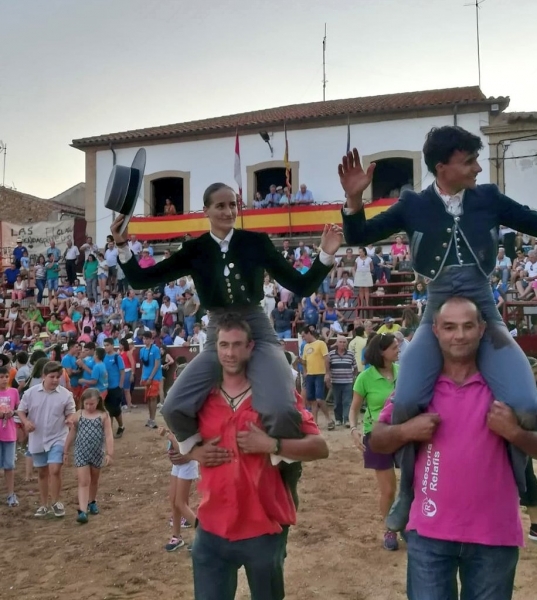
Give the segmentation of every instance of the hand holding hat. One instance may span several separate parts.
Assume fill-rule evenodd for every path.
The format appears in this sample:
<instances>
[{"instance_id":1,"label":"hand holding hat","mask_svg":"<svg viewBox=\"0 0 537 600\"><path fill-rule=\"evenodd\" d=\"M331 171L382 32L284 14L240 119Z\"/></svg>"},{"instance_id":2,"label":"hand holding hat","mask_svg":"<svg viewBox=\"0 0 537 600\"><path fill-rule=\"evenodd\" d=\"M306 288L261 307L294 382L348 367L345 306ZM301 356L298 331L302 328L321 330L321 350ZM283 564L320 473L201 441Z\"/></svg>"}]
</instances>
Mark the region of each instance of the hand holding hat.
<instances>
[{"instance_id":1,"label":"hand holding hat","mask_svg":"<svg viewBox=\"0 0 537 600\"><path fill-rule=\"evenodd\" d=\"M129 221L135 209L137 199L140 191L145 169L146 159L146 152L143 148L138 150L130 167L126 167L121 165L114 165L108 181L105 197L105 204L107 208L120 214L115 220L111 227L111 231L115 241L120 244L126 242L127 238L125 234Z\"/></svg>"}]
</instances>

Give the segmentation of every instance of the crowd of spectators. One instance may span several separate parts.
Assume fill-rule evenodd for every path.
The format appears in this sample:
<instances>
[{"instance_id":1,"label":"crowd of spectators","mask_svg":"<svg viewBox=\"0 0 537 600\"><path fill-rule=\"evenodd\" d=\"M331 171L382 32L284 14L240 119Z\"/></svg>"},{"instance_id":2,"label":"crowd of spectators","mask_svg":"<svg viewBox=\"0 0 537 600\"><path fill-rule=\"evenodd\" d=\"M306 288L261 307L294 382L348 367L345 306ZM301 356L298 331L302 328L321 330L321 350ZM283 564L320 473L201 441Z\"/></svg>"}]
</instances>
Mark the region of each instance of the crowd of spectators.
<instances>
[{"instance_id":1,"label":"crowd of spectators","mask_svg":"<svg viewBox=\"0 0 537 600\"><path fill-rule=\"evenodd\" d=\"M276 186L274 184L270 186L270 191L264 198L260 192L257 192L253 200L253 209L268 208L273 208L290 205L310 205L314 203L312 191L308 190L306 184L301 184L298 192L293 196L288 187Z\"/></svg>"},{"instance_id":2,"label":"crowd of spectators","mask_svg":"<svg viewBox=\"0 0 537 600\"><path fill-rule=\"evenodd\" d=\"M130 289L118 261L118 251L110 235L104 247L100 249L89 236L79 248L69 239L63 248L58 248L52 239L46 253L31 258L19 239L9 264L4 270L1 301L6 300L3 318L7 340L17 336L22 345L52 345L67 338L99 343L108 336L118 341L127 337L141 344L143 331L150 331L167 345L180 346L205 343L207 319L189 277L151 290L137 291ZM419 319L427 303L427 280L420 280L412 270L408 246L400 235L389 248L370 245L357 250L347 247L314 295L301 299L265 275L263 308L273 323L279 337L283 339L295 336L299 325L313 325L325 339L351 330L365 319L378 325L391 315L375 311L373 297L386 295L393 273L408 273L407 286L411 280L415 289L393 305L397 317L406 303ZM512 262L503 247L499 248L496 269L491 278L491 288L500 310L510 292L518 300L537 301L537 252L533 240L516 237L518 246ZM309 269L319 249L300 240L293 248L288 240L283 240L280 252L293 267L303 274ZM141 242L132 234L129 243L130 249L143 268L155 264L154 248L147 241ZM163 258L170 256L170 249L165 249ZM355 312L365 306L368 311Z\"/></svg>"}]
</instances>

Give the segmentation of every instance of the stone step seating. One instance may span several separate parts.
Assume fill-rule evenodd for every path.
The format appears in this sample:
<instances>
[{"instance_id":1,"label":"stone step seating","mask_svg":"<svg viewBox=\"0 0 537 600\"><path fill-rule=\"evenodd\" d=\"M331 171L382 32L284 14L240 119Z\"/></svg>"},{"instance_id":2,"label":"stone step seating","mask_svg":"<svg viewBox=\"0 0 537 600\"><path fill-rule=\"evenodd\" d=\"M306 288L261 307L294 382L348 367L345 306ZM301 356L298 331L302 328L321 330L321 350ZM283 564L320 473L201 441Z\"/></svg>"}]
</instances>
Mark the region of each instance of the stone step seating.
<instances>
[{"instance_id":1,"label":"stone step seating","mask_svg":"<svg viewBox=\"0 0 537 600\"><path fill-rule=\"evenodd\" d=\"M353 293L353 297L349 304L349 308L338 308L338 310L344 317L344 323L348 324L352 323L356 317L372 320L382 320L388 316L393 317L396 321L400 321L403 309L412 305L412 295L414 288L414 273L393 271L391 275L391 282L374 286L371 292L368 306L357 306L357 300L356 293ZM328 300L335 300L335 286L331 286ZM303 324L303 320L297 320L297 328L299 329ZM376 294L379 288L384 288L384 294Z\"/></svg>"}]
</instances>

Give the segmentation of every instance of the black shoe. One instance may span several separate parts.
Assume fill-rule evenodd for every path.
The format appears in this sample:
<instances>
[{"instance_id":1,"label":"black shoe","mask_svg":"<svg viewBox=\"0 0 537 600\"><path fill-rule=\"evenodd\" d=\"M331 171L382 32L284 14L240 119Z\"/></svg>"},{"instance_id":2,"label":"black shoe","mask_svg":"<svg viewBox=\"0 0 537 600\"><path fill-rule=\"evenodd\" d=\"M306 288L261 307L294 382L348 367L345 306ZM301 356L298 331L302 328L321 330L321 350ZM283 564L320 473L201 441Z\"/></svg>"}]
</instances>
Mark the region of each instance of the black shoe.
<instances>
[{"instance_id":1,"label":"black shoe","mask_svg":"<svg viewBox=\"0 0 537 600\"><path fill-rule=\"evenodd\" d=\"M410 508L412 503L412 497L407 495L403 496L400 495L395 501L392 506L386 519L386 526L390 531L395 532L404 531L408 523L409 519Z\"/></svg>"},{"instance_id":2,"label":"black shoe","mask_svg":"<svg viewBox=\"0 0 537 600\"><path fill-rule=\"evenodd\" d=\"M533 541L537 542L537 524L531 524L530 529L528 534L528 538Z\"/></svg>"},{"instance_id":3,"label":"black shoe","mask_svg":"<svg viewBox=\"0 0 537 600\"><path fill-rule=\"evenodd\" d=\"M121 438L125 430L125 427L118 427L116 434L116 438Z\"/></svg>"}]
</instances>

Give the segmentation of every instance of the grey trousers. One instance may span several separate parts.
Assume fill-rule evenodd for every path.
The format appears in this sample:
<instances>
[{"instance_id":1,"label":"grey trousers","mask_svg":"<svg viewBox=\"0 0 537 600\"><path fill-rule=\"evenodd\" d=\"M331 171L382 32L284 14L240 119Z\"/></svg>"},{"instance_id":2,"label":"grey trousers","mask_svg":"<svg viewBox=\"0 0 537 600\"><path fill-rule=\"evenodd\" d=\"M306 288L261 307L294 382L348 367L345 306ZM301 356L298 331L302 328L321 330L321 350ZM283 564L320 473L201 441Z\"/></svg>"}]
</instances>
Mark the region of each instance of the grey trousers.
<instances>
[{"instance_id":1,"label":"grey trousers","mask_svg":"<svg viewBox=\"0 0 537 600\"><path fill-rule=\"evenodd\" d=\"M281 438L302 438L300 431L301 416L297 409L291 370L271 324L262 307L248 307L238 312L251 328L255 346L247 368L247 375L252 387L252 407L260 414L264 427L271 436ZM216 348L216 326L219 314L211 314L207 335L207 341L202 352L187 365L168 393L162 409L162 414L168 426L174 433L180 443L197 432L197 420L196 416L210 392L221 381L221 370L218 360Z\"/></svg>"},{"instance_id":2,"label":"grey trousers","mask_svg":"<svg viewBox=\"0 0 537 600\"><path fill-rule=\"evenodd\" d=\"M434 314L445 300L454 296L465 297L475 302L480 309L487 324L487 329L480 345L478 356L479 369L493 393L495 398L509 405L516 413L524 427L533 429L537 419L537 389L534 377L528 361L522 350L510 334L494 302L489 282L475 266L445 268L438 278L428 286L428 301L422 321L412 341L403 355L396 387L392 420L394 424L402 423L422 412L429 404L433 397L435 383L442 369L442 355L432 328ZM401 468L401 487L412 483L415 455L414 444L400 450L397 457ZM514 448L510 448L510 454L519 490L525 490L525 475L526 457Z\"/></svg>"}]
</instances>

